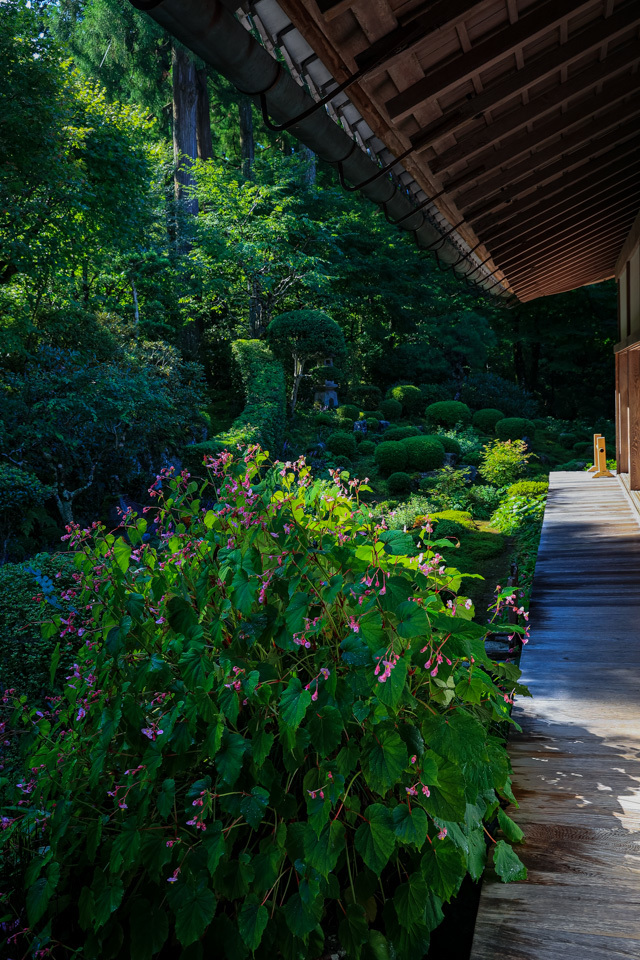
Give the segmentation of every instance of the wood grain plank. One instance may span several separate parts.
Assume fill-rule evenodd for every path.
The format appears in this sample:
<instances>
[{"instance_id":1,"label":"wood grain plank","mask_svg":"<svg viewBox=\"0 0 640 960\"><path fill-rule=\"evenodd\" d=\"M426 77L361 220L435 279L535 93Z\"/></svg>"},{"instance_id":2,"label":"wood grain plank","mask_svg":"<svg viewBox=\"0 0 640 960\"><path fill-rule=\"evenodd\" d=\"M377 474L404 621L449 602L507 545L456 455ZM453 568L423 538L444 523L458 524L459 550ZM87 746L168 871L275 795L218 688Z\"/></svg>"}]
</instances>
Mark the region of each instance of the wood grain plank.
<instances>
[{"instance_id":1,"label":"wood grain plank","mask_svg":"<svg viewBox=\"0 0 640 960\"><path fill-rule=\"evenodd\" d=\"M515 960L636 960L640 955L640 643L640 526L617 478L596 480L588 474L554 473L551 480L531 604L532 637L522 656L523 675L534 697L518 699L513 714L522 729L511 736L509 746L518 809L509 811L527 837L519 853L528 869L528 880L505 886L489 869L483 884L471 960L493 960L500 955Z\"/></svg>"}]
</instances>

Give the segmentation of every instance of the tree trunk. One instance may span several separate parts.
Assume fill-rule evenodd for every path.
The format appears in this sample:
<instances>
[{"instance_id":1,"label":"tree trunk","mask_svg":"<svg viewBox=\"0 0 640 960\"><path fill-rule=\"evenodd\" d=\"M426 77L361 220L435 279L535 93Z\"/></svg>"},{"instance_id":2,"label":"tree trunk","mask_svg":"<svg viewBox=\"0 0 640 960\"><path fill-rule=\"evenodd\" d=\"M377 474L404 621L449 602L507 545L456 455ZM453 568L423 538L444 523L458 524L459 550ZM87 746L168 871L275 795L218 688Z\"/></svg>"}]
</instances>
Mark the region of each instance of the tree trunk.
<instances>
[{"instance_id":1,"label":"tree trunk","mask_svg":"<svg viewBox=\"0 0 640 960\"><path fill-rule=\"evenodd\" d=\"M310 188L315 185L316 177L316 155L311 149L301 144L300 149L300 154L305 162L304 172L302 180L305 187Z\"/></svg>"},{"instance_id":2,"label":"tree trunk","mask_svg":"<svg viewBox=\"0 0 640 960\"><path fill-rule=\"evenodd\" d=\"M206 160L211 159L213 155L210 114L210 102L206 69L204 68L196 71L197 100L196 132L197 146L197 155L199 159Z\"/></svg>"},{"instance_id":3,"label":"tree trunk","mask_svg":"<svg viewBox=\"0 0 640 960\"><path fill-rule=\"evenodd\" d=\"M242 96L238 102L240 126L240 142L242 162L242 171L245 179L251 179L255 153L253 129L252 102L248 96Z\"/></svg>"},{"instance_id":4,"label":"tree trunk","mask_svg":"<svg viewBox=\"0 0 640 960\"><path fill-rule=\"evenodd\" d=\"M174 193L176 200L181 202L184 210L196 216L198 209L197 199L189 194L189 188L194 187L194 181L190 168L197 155L196 116L197 99L196 74L195 66L189 54L185 49L174 46L172 52L173 106Z\"/></svg>"},{"instance_id":5,"label":"tree trunk","mask_svg":"<svg viewBox=\"0 0 640 960\"><path fill-rule=\"evenodd\" d=\"M291 400L291 414L294 415L297 402L299 387L302 381L304 372L305 361L300 359L294 354L294 367L293 386Z\"/></svg>"}]
</instances>

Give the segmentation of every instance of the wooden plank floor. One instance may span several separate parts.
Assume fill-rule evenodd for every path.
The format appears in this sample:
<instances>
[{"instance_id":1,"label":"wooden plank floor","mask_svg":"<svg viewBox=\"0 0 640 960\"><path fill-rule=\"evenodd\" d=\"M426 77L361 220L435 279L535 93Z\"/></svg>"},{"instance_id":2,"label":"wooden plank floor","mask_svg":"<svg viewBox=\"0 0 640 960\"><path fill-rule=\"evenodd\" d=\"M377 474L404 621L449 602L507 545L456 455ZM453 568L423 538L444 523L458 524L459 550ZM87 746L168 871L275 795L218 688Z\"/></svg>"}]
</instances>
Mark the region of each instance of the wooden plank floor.
<instances>
[{"instance_id":1,"label":"wooden plank floor","mask_svg":"<svg viewBox=\"0 0 640 960\"><path fill-rule=\"evenodd\" d=\"M504 885L488 870L482 891L470 960L640 960L640 523L617 479L594 479L587 474L553 472L537 562L531 608L532 636L522 655L523 678L534 699L519 698L513 712L523 731L510 737L510 753L514 770L514 792L521 806L507 810L526 833L526 843L517 849L529 872L527 882Z\"/></svg>"}]
</instances>

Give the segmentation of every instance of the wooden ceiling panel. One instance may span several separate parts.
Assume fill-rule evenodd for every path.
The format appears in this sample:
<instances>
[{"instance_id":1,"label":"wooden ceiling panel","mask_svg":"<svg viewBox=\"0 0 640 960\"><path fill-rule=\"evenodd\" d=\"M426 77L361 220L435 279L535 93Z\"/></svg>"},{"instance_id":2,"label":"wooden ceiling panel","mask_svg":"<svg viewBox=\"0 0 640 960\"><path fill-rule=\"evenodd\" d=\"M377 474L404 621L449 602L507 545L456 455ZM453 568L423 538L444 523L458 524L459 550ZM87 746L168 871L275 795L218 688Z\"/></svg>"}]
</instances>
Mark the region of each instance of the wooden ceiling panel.
<instances>
[{"instance_id":1,"label":"wooden ceiling panel","mask_svg":"<svg viewBox=\"0 0 640 960\"><path fill-rule=\"evenodd\" d=\"M356 74L346 93L376 135L396 157L412 149L402 162L420 189L433 198L440 213L497 277L505 275L517 295L527 300L559 288L608 276L627 221L640 205L640 164L634 159L640 149L640 80L640 0L374 0L277 0L339 83Z\"/></svg>"}]
</instances>

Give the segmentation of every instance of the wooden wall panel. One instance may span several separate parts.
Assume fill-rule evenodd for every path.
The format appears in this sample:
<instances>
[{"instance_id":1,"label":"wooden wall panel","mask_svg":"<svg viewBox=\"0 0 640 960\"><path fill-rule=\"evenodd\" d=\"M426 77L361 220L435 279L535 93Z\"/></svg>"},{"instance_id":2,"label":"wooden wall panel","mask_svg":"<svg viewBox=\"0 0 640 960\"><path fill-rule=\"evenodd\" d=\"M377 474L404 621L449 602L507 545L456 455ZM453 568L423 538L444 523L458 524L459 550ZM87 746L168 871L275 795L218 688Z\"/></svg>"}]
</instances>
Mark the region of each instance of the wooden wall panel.
<instances>
[{"instance_id":1,"label":"wooden wall panel","mask_svg":"<svg viewBox=\"0 0 640 960\"><path fill-rule=\"evenodd\" d=\"M622 351L618 354L619 368L619 407L620 411L619 420L620 452L620 461L619 472L624 473L629 473L629 424L628 409L629 403L628 380L628 351Z\"/></svg>"},{"instance_id":2,"label":"wooden wall panel","mask_svg":"<svg viewBox=\"0 0 640 960\"><path fill-rule=\"evenodd\" d=\"M629 414L629 485L631 490L640 490L640 349L631 349L626 352L628 356L628 392Z\"/></svg>"}]
</instances>

